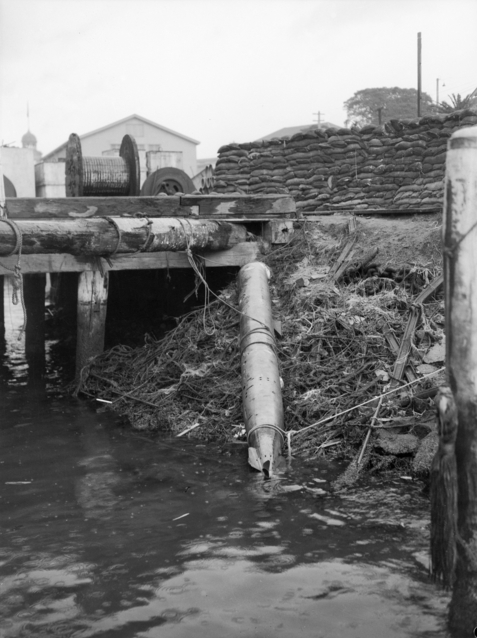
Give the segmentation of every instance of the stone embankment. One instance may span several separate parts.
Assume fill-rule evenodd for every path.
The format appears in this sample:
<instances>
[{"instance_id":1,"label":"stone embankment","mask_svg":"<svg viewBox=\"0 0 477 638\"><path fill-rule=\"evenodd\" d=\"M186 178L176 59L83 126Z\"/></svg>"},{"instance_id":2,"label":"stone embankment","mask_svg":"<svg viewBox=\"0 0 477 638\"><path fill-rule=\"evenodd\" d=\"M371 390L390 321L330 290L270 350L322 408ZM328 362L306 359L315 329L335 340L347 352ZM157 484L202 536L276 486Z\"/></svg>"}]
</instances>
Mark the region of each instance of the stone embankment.
<instances>
[{"instance_id":1,"label":"stone embankment","mask_svg":"<svg viewBox=\"0 0 477 638\"><path fill-rule=\"evenodd\" d=\"M292 137L221 146L215 170L215 190L221 193L236 192L253 193L289 193L295 197L298 209L304 212L323 212L351 210L437 210L442 204L447 140L456 129L477 124L477 110L462 110L443 116L428 116L415 120L392 120L380 126L369 125L360 129L348 128L319 130L297 134Z\"/></svg>"}]
</instances>

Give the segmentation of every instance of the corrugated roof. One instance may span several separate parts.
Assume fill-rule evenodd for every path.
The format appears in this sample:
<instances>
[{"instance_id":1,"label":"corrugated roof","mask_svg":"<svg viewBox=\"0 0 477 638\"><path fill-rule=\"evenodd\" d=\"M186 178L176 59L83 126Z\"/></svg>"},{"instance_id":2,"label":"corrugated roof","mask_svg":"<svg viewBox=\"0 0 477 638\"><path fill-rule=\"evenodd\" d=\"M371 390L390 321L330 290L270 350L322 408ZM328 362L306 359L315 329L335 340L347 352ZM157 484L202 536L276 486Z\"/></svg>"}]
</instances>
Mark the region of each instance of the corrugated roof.
<instances>
[{"instance_id":1,"label":"corrugated roof","mask_svg":"<svg viewBox=\"0 0 477 638\"><path fill-rule=\"evenodd\" d=\"M133 114L129 116L84 134L78 136L83 139L117 125L133 119L138 119L150 125L160 129L166 132L186 140L197 145L201 142L177 132L137 114ZM67 146L67 142L65 142L47 154L43 156L43 159L47 159Z\"/></svg>"}]
</instances>

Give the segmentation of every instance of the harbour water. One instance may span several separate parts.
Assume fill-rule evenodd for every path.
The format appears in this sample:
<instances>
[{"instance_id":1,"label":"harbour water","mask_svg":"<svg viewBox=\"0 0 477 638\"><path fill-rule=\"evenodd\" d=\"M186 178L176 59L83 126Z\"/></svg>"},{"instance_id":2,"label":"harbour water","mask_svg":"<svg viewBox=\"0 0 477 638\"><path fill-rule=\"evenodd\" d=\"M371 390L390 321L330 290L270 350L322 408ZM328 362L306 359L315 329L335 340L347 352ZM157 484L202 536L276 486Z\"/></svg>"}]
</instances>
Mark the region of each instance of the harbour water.
<instances>
[{"instance_id":1,"label":"harbour water","mask_svg":"<svg viewBox=\"0 0 477 638\"><path fill-rule=\"evenodd\" d=\"M75 399L62 389L65 381L53 342L46 343L46 374L36 379L18 337L18 325L6 311L6 337L1 374L0 477L0 637L5 638L49 637L162 638L308 637L397 638L444 637L448 598L428 578L429 502L419 482L403 478L371 477L365 484L338 496L329 493L329 484L344 468L324 460L303 463L296 459L280 479L266 480L247 465L246 447L231 443L225 450L161 433L155 436L137 432L97 402Z\"/></svg>"}]
</instances>

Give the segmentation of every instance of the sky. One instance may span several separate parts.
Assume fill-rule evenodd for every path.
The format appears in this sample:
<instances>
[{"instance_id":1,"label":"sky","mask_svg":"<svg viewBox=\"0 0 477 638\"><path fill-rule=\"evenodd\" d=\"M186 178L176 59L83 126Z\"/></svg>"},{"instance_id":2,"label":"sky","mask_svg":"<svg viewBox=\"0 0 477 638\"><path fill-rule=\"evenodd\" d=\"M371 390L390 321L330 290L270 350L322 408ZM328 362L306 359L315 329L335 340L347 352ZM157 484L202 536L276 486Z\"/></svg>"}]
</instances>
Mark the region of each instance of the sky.
<instances>
[{"instance_id":1,"label":"sky","mask_svg":"<svg viewBox=\"0 0 477 638\"><path fill-rule=\"evenodd\" d=\"M84 134L135 113L201 142L197 149L197 158L215 157L218 148L225 143L252 141L284 127L312 124L320 111L320 119L342 126L347 116L342 104L359 90L376 87L417 88L417 33L422 33L422 89L436 99L436 85L439 78L439 100L444 100L452 93L468 94L477 87L477 40L474 33L477 22L477 0L0 0L0 143L21 146L21 137L28 130L27 103L29 107L30 130L37 137L39 150L46 154L67 140L70 133Z\"/></svg>"}]
</instances>

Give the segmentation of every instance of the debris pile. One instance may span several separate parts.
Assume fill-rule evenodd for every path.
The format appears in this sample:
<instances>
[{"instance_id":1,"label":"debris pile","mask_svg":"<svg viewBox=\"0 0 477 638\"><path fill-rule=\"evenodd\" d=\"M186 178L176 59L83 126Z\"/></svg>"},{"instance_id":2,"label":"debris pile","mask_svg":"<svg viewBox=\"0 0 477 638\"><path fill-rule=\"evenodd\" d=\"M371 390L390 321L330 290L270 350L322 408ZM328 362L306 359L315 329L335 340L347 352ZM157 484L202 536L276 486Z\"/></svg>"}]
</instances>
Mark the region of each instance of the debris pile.
<instances>
[{"instance_id":1,"label":"debris pile","mask_svg":"<svg viewBox=\"0 0 477 638\"><path fill-rule=\"evenodd\" d=\"M415 120L392 120L381 126L368 125L360 129L318 129L285 138L222 146L219 150L219 157L215 169L215 190L224 193L237 191L248 193L289 193L296 199L297 207L302 212L371 209L402 210L440 209L442 202L447 139L456 129L477 124L477 111L465 110L442 116L428 116Z\"/></svg>"},{"instance_id":2,"label":"debris pile","mask_svg":"<svg viewBox=\"0 0 477 638\"><path fill-rule=\"evenodd\" d=\"M321 225L304 222L291 241L263 258L272 270L271 293L276 318L281 321L282 333L278 340L285 413L285 430L290 431L291 455L306 457L354 458L360 453L359 463L372 471L395 466L409 473L414 456L420 462L415 468L424 473L427 469L419 456L423 440L434 432L434 409L432 398L443 378L443 294L438 285L440 274L439 256L430 261L429 255L439 255L439 228L426 216L424 233L413 232L413 239L421 244L412 262L399 260L402 241L392 249L382 241L387 255L377 254L375 236L361 219L357 228L342 216L340 220ZM142 348L118 346L91 361L84 370L78 390L88 396L111 402L111 407L128 418L136 429L163 430L177 434L189 430L186 436L229 443L243 437L240 371L239 322L235 283L230 284L212 303L187 315L160 342L147 336ZM390 224L387 233L400 235Z\"/></svg>"}]
</instances>

